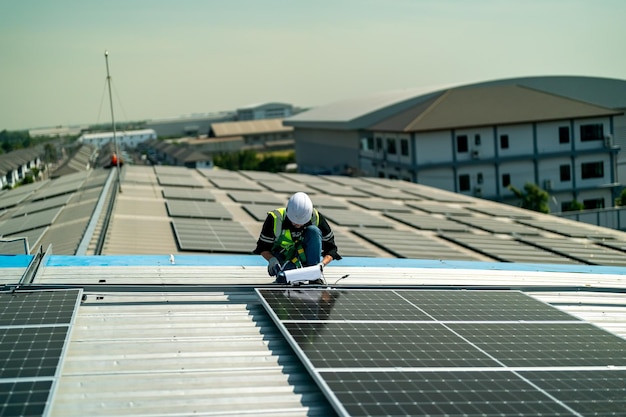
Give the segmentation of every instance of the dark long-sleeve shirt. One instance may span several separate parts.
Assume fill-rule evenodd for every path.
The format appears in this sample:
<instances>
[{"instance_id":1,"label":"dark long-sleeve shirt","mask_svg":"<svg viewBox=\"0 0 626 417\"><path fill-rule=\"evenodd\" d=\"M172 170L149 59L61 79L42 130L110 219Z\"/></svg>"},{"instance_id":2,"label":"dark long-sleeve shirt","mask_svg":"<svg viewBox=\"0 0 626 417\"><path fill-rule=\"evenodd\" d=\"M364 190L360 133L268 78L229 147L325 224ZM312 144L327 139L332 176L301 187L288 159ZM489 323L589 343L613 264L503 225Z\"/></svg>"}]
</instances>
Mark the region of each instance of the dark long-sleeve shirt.
<instances>
[{"instance_id":1,"label":"dark long-sleeve shirt","mask_svg":"<svg viewBox=\"0 0 626 417\"><path fill-rule=\"evenodd\" d=\"M330 255L333 259L338 260L342 258L338 253L338 249L335 243L333 231L324 216L318 212L319 216L319 222L318 226L322 235L322 256ZM255 249L252 253L259 254L265 251L271 252L276 237L274 231L274 217L269 213L265 220ZM284 229L289 229L292 236L296 239L301 235L305 227L311 224L311 222L307 223L304 227L296 228L286 216L281 226Z\"/></svg>"}]
</instances>

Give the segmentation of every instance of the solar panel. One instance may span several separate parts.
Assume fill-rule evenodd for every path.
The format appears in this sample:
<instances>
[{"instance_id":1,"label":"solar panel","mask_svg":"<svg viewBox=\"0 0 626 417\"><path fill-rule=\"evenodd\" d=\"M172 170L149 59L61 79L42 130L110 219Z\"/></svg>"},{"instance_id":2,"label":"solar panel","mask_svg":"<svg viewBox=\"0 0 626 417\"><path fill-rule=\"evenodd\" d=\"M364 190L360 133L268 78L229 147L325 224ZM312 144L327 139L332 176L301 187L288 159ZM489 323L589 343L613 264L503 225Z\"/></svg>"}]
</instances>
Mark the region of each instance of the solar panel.
<instances>
[{"instance_id":1,"label":"solar panel","mask_svg":"<svg viewBox=\"0 0 626 417\"><path fill-rule=\"evenodd\" d=\"M52 224L62 209L62 207L56 207L50 209L44 210L28 215L21 216L9 219L0 225L0 235L11 235L16 233L38 228Z\"/></svg>"},{"instance_id":2,"label":"solar panel","mask_svg":"<svg viewBox=\"0 0 626 417\"><path fill-rule=\"evenodd\" d=\"M626 406L626 354L626 340L573 317L520 292L500 291L357 290L318 288L256 289L264 306L339 414L346 416L417 415L444 416L521 416L623 415Z\"/></svg>"},{"instance_id":3,"label":"solar panel","mask_svg":"<svg viewBox=\"0 0 626 417\"><path fill-rule=\"evenodd\" d=\"M623 252L619 250L595 244L591 241L579 239L575 240L567 238L558 238L539 237L531 239L519 239L523 242L553 251L578 260L583 263L594 265L617 266L626 266L626 259Z\"/></svg>"},{"instance_id":4,"label":"solar panel","mask_svg":"<svg viewBox=\"0 0 626 417\"><path fill-rule=\"evenodd\" d=\"M33 201L41 200L55 196L72 193L76 191L81 188L82 184L85 182L85 178L75 178L71 181L61 181L61 179L56 179L52 181L45 187L37 191L32 197Z\"/></svg>"},{"instance_id":5,"label":"solar panel","mask_svg":"<svg viewBox=\"0 0 626 417\"><path fill-rule=\"evenodd\" d=\"M411 208L407 207L402 204L398 204L388 200L376 199L351 199L350 202L364 208L368 210L375 210L383 212L412 212Z\"/></svg>"},{"instance_id":6,"label":"solar panel","mask_svg":"<svg viewBox=\"0 0 626 417\"><path fill-rule=\"evenodd\" d=\"M497 206L488 206L486 205L478 207L469 207L470 210L480 213L495 217L505 217L517 219L533 219L533 214L528 210L501 204Z\"/></svg>"},{"instance_id":7,"label":"solar panel","mask_svg":"<svg viewBox=\"0 0 626 417\"><path fill-rule=\"evenodd\" d=\"M282 205L286 204L286 201L278 198L272 194L265 192L258 192L232 191L227 193L233 201L241 203L265 204L274 206L274 208L278 207Z\"/></svg>"},{"instance_id":8,"label":"solar panel","mask_svg":"<svg viewBox=\"0 0 626 417\"><path fill-rule=\"evenodd\" d=\"M214 219L232 219L232 215L222 204L218 202L187 200L176 200L168 199L166 202L167 207L170 217L188 217Z\"/></svg>"},{"instance_id":9,"label":"solar panel","mask_svg":"<svg viewBox=\"0 0 626 417\"><path fill-rule=\"evenodd\" d=\"M215 179L219 178L226 179L232 179L239 180L243 178L242 175L235 171L233 171L222 169L200 168L196 170L204 176L211 179Z\"/></svg>"},{"instance_id":10,"label":"solar panel","mask_svg":"<svg viewBox=\"0 0 626 417\"><path fill-rule=\"evenodd\" d=\"M477 252L503 262L530 263L571 264L580 264L581 262L570 258L564 255L560 255L550 250L539 248L516 239L500 237L492 235L482 235L470 233L456 233L444 232L439 235L445 239L449 240ZM533 240L538 238L533 237Z\"/></svg>"},{"instance_id":11,"label":"solar panel","mask_svg":"<svg viewBox=\"0 0 626 417\"><path fill-rule=\"evenodd\" d=\"M201 182L195 177L191 175L181 176L183 175L158 175L157 179L159 184L163 186L175 186L180 187L199 188L203 188L206 184L205 182Z\"/></svg>"},{"instance_id":12,"label":"solar panel","mask_svg":"<svg viewBox=\"0 0 626 417\"><path fill-rule=\"evenodd\" d=\"M449 217L453 220L475 228L481 229L491 233L527 235L536 236L540 234L539 230L535 228L526 226L504 219L496 217L484 217L466 216L460 217Z\"/></svg>"},{"instance_id":13,"label":"solar panel","mask_svg":"<svg viewBox=\"0 0 626 417\"><path fill-rule=\"evenodd\" d=\"M318 192L326 194L326 195L342 197L368 197L368 194L348 186L341 185L335 184L329 183L331 184L310 184L310 187L314 188Z\"/></svg>"},{"instance_id":14,"label":"solar panel","mask_svg":"<svg viewBox=\"0 0 626 417\"><path fill-rule=\"evenodd\" d=\"M289 181L285 180L277 179L279 180L274 179L269 181L259 181L259 184L271 191L281 193L292 194L299 191L304 192L308 194L314 194L318 192L314 189L304 185Z\"/></svg>"},{"instance_id":15,"label":"solar panel","mask_svg":"<svg viewBox=\"0 0 626 417\"><path fill-rule=\"evenodd\" d=\"M241 207L252 216L255 220L259 221L263 221L267 218L268 212L273 210L280 206L275 205L263 204L246 204Z\"/></svg>"},{"instance_id":16,"label":"solar panel","mask_svg":"<svg viewBox=\"0 0 626 417\"><path fill-rule=\"evenodd\" d=\"M408 230L384 229L370 228L366 227L352 230L353 233L396 256L401 258L418 259L459 260L474 260L481 259L477 255L458 249L442 240L434 236L429 236Z\"/></svg>"},{"instance_id":17,"label":"solar panel","mask_svg":"<svg viewBox=\"0 0 626 417\"><path fill-rule=\"evenodd\" d=\"M472 215L470 211L463 207L452 205L426 201L421 201L419 202L407 202L406 205L413 208L429 213L446 215L447 216L468 216Z\"/></svg>"},{"instance_id":18,"label":"solar panel","mask_svg":"<svg viewBox=\"0 0 626 417\"><path fill-rule=\"evenodd\" d=\"M257 191L263 191L264 189L255 183L245 180L241 176L237 179L233 178L215 178L211 177L210 182L216 187L220 189L234 190Z\"/></svg>"},{"instance_id":19,"label":"solar panel","mask_svg":"<svg viewBox=\"0 0 626 417\"><path fill-rule=\"evenodd\" d=\"M216 201L215 197L210 190L206 189L189 188L171 187L164 187L162 191L164 198L169 199L201 200L202 201Z\"/></svg>"},{"instance_id":20,"label":"solar panel","mask_svg":"<svg viewBox=\"0 0 626 417\"><path fill-rule=\"evenodd\" d=\"M392 223L381 216L377 216L370 213L364 212L355 213L354 211L341 209L325 208L320 212L327 218L338 225L345 226L370 227L392 228Z\"/></svg>"},{"instance_id":21,"label":"solar panel","mask_svg":"<svg viewBox=\"0 0 626 417\"><path fill-rule=\"evenodd\" d=\"M34 213L40 211L48 209L66 205L73 196L72 194L68 194L42 200L40 200L23 205L17 210L13 213L12 217L16 217L21 215Z\"/></svg>"},{"instance_id":22,"label":"solar panel","mask_svg":"<svg viewBox=\"0 0 626 417\"><path fill-rule=\"evenodd\" d=\"M82 290L53 290L49 291L20 291L0 293L0 416L40 416L45 414L46 406L51 403L50 397L58 377L75 312L82 294Z\"/></svg>"},{"instance_id":23,"label":"solar panel","mask_svg":"<svg viewBox=\"0 0 626 417\"><path fill-rule=\"evenodd\" d=\"M11 294L3 293L0 297L0 327L9 326L40 325L46 325L70 323L76 304L76 291L42 291L38 292L18 292Z\"/></svg>"},{"instance_id":24,"label":"solar panel","mask_svg":"<svg viewBox=\"0 0 626 417\"><path fill-rule=\"evenodd\" d=\"M602 233L600 228L593 228L588 226L581 222L568 222L562 223L556 220L548 219L516 219L518 223L570 237L592 237L600 239L605 238L611 239L615 236L608 233Z\"/></svg>"},{"instance_id":25,"label":"solar panel","mask_svg":"<svg viewBox=\"0 0 626 417\"><path fill-rule=\"evenodd\" d=\"M469 230L468 226L459 223L448 219L426 214L412 213L414 212L406 213L397 213L386 213L385 215L390 218L418 229L425 230L432 230L436 231L438 230L447 231L464 232Z\"/></svg>"},{"instance_id":26,"label":"solar panel","mask_svg":"<svg viewBox=\"0 0 626 417\"><path fill-rule=\"evenodd\" d=\"M175 235L178 245L181 250L214 252L251 253L254 248L257 237L253 237L244 226L237 222L203 219L172 218Z\"/></svg>"}]
</instances>

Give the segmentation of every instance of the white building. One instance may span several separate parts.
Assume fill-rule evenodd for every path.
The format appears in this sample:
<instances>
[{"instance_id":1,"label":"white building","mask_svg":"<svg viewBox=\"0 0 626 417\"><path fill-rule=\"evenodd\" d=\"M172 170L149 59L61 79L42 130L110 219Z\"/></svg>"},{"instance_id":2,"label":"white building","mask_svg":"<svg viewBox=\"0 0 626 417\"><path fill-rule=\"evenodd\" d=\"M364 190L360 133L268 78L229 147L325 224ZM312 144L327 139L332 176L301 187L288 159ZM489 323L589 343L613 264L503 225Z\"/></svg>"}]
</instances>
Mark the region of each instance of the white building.
<instances>
[{"instance_id":1,"label":"white building","mask_svg":"<svg viewBox=\"0 0 626 417\"><path fill-rule=\"evenodd\" d=\"M290 117L293 113L293 107L291 104L281 103L273 103L254 104L237 109L237 121L243 121L264 119L283 118Z\"/></svg>"},{"instance_id":2,"label":"white building","mask_svg":"<svg viewBox=\"0 0 626 417\"><path fill-rule=\"evenodd\" d=\"M115 132L115 138L119 147L122 149L127 148L136 148L139 144L152 139L157 139L157 133L152 129L141 129L143 130L123 131ZM102 132L100 133L85 133L78 138L79 143L89 144L100 148L109 143L114 142L114 136L113 132Z\"/></svg>"},{"instance_id":3,"label":"white building","mask_svg":"<svg viewBox=\"0 0 626 417\"><path fill-rule=\"evenodd\" d=\"M536 184L550 193L550 211L563 211L575 200L590 208L610 207L622 187L618 180L618 155L620 147L616 145L616 126L626 125L622 109L610 108L521 85L511 82L466 86L419 95L409 92L400 93L394 98L380 96L372 102L335 104L298 115L284 122L293 127L296 143L296 158L301 172L318 173L358 172L362 175L402 179L464 194L513 203L517 200L508 185L522 190L526 183ZM619 85L626 89L626 82L618 81Z\"/></svg>"}]
</instances>

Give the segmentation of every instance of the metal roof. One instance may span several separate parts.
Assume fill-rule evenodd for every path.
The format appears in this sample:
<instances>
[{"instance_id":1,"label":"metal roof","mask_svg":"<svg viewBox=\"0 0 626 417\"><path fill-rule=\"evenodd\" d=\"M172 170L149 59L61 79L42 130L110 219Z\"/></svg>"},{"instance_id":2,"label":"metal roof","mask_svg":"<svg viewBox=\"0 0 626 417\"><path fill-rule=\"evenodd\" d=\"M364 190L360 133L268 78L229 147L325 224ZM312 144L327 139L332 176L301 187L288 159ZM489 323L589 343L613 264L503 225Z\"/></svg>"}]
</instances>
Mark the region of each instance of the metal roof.
<instances>
[{"instance_id":1,"label":"metal roof","mask_svg":"<svg viewBox=\"0 0 626 417\"><path fill-rule=\"evenodd\" d=\"M105 416L122 415L145 416L215 415L286 416L333 416L334 412L256 298L252 288L270 284L261 257L204 255L196 256L134 256L74 257L50 255L32 283L46 287L77 286L84 288L85 299L79 306L51 407L51 416ZM368 286L488 287L518 287L531 296L626 338L626 310L623 268L530 265L471 262L366 259L354 257L332 264L324 271L327 282L337 287ZM0 257L3 280L26 268L15 263L25 255L7 261Z\"/></svg>"},{"instance_id":2,"label":"metal roof","mask_svg":"<svg viewBox=\"0 0 626 417\"><path fill-rule=\"evenodd\" d=\"M114 170L92 171L47 186L72 196L68 201L55 191L45 199L31 199L39 191L29 190L25 201L7 209L0 222L34 203L38 213L47 210L38 202L48 200L61 211L44 231L32 230L46 241L44 255L0 256L0 281L9 290L22 283L21 289L81 287L87 297L79 306L51 407L51 416L116 415L156 416L205 415L298 416L331 416L335 413L260 304L253 291L254 287L273 286L262 257L248 254L254 247L266 209L286 201L290 193L306 186L317 192L310 195L322 213L327 210L343 260L331 263L324 271L327 284L339 287L494 288L517 289L626 338L626 269L618 261L626 250L626 234L423 186L395 180L187 169L180 167L123 167L119 193ZM176 201L184 215L184 202L207 204L207 194L231 215L229 219L170 217L167 201ZM190 179L203 187L191 188L184 184L161 186L159 176ZM67 247L88 241L90 247L80 257ZM101 256L92 256L99 238L103 238ZM390 190L387 207L381 203L384 188ZM265 185L274 179L282 184L277 191ZM29 269L29 262L39 259L39 267ZM107 226L104 214L111 208ZM448 223L462 226L447 230Z\"/></svg>"},{"instance_id":3,"label":"metal roof","mask_svg":"<svg viewBox=\"0 0 626 417\"><path fill-rule=\"evenodd\" d=\"M460 128L472 126L484 126L514 124L533 122L604 116L622 114L620 112L601 107L514 85L497 85L471 88L453 89L447 91L438 97L369 127L370 130L411 132Z\"/></svg>"},{"instance_id":4,"label":"metal roof","mask_svg":"<svg viewBox=\"0 0 626 417\"><path fill-rule=\"evenodd\" d=\"M489 86L516 86L560 97L565 100L574 100L609 109L626 109L626 80L595 77L573 76L541 76L537 77L522 77L459 85L454 85L385 92L355 99L346 100L317 107L286 119L283 124L296 127L349 130L354 129L367 129L392 117L394 124L407 124L445 93L453 91L463 94L461 90L468 89L473 91L467 93L476 98L476 102L468 102L464 110L471 114L482 107L475 105L480 102L483 91L489 91ZM430 118L431 126L420 128L426 130L442 124L446 120L437 120ZM555 109L549 109L542 104L541 108L552 114ZM503 109L495 108L498 115ZM463 117L462 113L457 112L457 117ZM499 103L510 102L509 98ZM467 123L463 119L455 122ZM533 109L527 108L525 113Z\"/></svg>"}]
</instances>

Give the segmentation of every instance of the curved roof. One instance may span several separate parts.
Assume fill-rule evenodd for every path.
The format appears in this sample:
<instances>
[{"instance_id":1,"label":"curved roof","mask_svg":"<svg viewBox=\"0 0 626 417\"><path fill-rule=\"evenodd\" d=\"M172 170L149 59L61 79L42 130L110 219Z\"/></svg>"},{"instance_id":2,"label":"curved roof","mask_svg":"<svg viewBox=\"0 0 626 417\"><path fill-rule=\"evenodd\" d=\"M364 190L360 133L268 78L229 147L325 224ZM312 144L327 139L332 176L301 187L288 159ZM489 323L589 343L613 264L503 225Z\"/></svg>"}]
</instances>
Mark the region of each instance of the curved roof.
<instances>
[{"instance_id":1,"label":"curved roof","mask_svg":"<svg viewBox=\"0 0 626 417\"><path fill-rule=\"evenodd\" d=\"M607 78L580 76L540 76L536 77L523 77L488 81L463 85L403 90L399 91L390 91L359 98L340 101L316 108L286 119L283 124L296 127L312 127L332 129L365 129L374 125L436 98L449 91L471 88L477 94L485 87L506 85L524 87L568 99L580 101L593 105L610 109L626 109L626 80Z\"/></svg>"}]
</instances>

